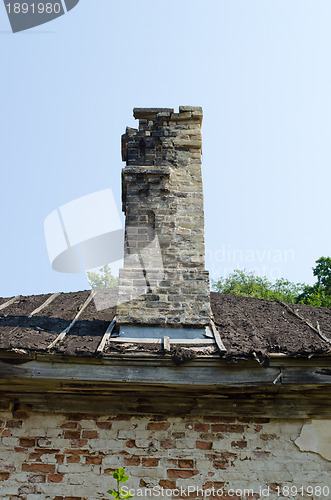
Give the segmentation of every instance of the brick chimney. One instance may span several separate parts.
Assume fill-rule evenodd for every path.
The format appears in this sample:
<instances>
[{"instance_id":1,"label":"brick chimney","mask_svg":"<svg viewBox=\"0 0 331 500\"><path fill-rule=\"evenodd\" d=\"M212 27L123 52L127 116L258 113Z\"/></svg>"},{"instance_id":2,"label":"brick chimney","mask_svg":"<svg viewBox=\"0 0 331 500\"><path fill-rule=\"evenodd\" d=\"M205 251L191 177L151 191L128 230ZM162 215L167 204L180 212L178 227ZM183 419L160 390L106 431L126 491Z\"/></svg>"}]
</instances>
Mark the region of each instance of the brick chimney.
<instances>
[{"instance_id":1,"label":"brick chimney","mask_svg":"<svg viewBox=\"0 0 331 500\"><path fill-rule=\"evenodd\" d=\"M204 225L203 195L201 171L201 133L202 111L200 107L181 106L178 114L167 108L135 108L133 114L139 121L139 129L127 128L122 138L122 159L127 163L122 172L122 196L123 210L126 216L124 268L120 270L119 291L119 304L117 310L117 323L121 325L165 327L203 328L209 324L211 315L210 304L209 275L205 268Z\"/></svg>"}]
</instances>

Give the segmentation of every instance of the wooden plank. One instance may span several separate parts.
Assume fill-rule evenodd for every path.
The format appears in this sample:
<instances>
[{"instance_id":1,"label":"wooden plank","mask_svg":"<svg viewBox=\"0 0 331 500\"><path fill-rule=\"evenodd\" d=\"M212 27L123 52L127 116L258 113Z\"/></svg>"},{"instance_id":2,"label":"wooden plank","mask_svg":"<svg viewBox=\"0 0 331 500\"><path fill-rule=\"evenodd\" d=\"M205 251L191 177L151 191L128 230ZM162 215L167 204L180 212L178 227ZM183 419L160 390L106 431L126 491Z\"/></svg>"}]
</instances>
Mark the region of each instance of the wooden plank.
<instances>
[{"instance_id":1,"label":"wooden plank","mask_svg":"<svg viewBox=\"0 0 331 500\"><path fill-rule=\"evenodd\" d=\"M66 335L71 329L75 324L79 317L89 304L95 295L92 289L91 293L87 299L74 318L67 328L61 332L58 336L47 348L47 350L50 350L54 348L56 344L57 344L63 340Z\"/></svg>"},{"instance_id":2,"label":"wooden plank","mask_svg":"<svg viewBox=\"0 0 331 500\"><path fill-rule=\"evenodd\" d=\"M0 311L3 310L7 307L11 305L16 301L20 299L21 295L18 295L14 297L1 305L0 306Z\"/></svg>"},{"instance_id":3,"label":"wooden plank","mask_svg":"<svg viewBox=\"0 0 331 500\"><path fill-rule=\"evenodd\" d=\"M33 316L41 311L45 308L56 298L61 294L59 293L54 293L40 306L33 311L28 317L29 318L33 317Z\"/></svg>"},{"instance_id":4,"label":"wooden plank","mask_svg":"<svg viewBox=\"0 0 331 500\"><path fill-rule=\"evenodd\" d=\"M32 379L68 380L77 381L100 381L105 380L118 383L154 384L165 384L169 386L179 386L188 387L192 386L219 387L231 386L236 387L244 387L248 385L258 385L263 386L272 385L279 372L279 368L264 368L258 365L245 369L235 366L215 366L198 368L187 363L179 366L172 364L156 368L145 363L131 364L127 361L124 365L123 362L107 364L93 364L50 363L32 360L16 367L18 371L16 377L20 377L19 373L21 369L21 377L26 377ZM7 376L2 369L0 373L0 379Z\"/></svg>"},{"instance_id":5,"label":"wooden plank","mask_svg":"<svg viewBox=\"0 0 331 500\"><path fill-rule=\"evenodd\" d=\"M331 418L331 368L330 359L321 359L319 367L313 364L317 361L291 359L274 361L273 366L266 369L252 362L231 365L222 359L195 360L179 367L172 364L171 360L165 358L133 360L126 358L124 365L123 359L110 360L103 358L102 363L95 359L91 363L49 362L54 356L45 361L28 361L22 356L13 363L0 362L0 401L3 408L13 403L32 404L36 411L69 411L89 413L109 414L109 408L116 408L116 412L138 414L213 415L286 418ZM283 378L276 385L272 384L281 372ZM132 363L129 368L125 363Z\"/></svg>"},{"instance_id":6,"label":"wooden plank","mask_svg":"<svg viewBox=\"0 0 331 500\"><path fill-rule=\"evenodd\" d=\"M212 339L214 338L214 336L210 326L206 326L205 329L205 331L204 336Z\"/></svg>"},{"instance_id":7,"label":"wooden plank","mask_svg":"<svg viewBox=\"0 0 331 500\"><path fill-rule=\"evenodd\" d=\"M0 401L3 408L10 407L12 402L31 405L35 411L84 413L93 414L106 414L129 413L133 415L148 414L156 414L184 416L194 416L211 415L249 418L253 421L255 417L263 417L284 419L293 418L331 418L331 393L323 400L315 400L313 393L304 401L299 397L289 400L283 397L282 393L277 391L269 394L262 393L255 396L248 393L234 394L221 395L191 394L183 392L144 393L138 390L105 394L101 392L81 393L59 393L48 391L38 393L32 392L2 391Z\"/></svg>"},{"instance_id":8,"label":"wooden plank","mask_svg":"<svg viewBox=\"0 0 331 500\"><path fill-rule=\"evenodd\" d=\"M21 364L14 365L4 362L0 362L0 386L7 384L9 380L13 388L17 382L24 385L34 384L39 380L49 384L53 382L61 387L67 384L74 383L77 387L83 384L99 384L106 381L109 387L117 384L140 385L145 385L146 390L159 386L189 390L194 390L200 387L205 389L207 393L219 390L244 390L248 388L281 389L301 391L307 389L324 387L331 388L331 365L312 366L271 366L267 368L257 365L249 364L245 367L237 364L217 364L206 362L191 362L178 366L174 365L169 358L145 360L126 359L125 363L120 359L108 361L104 357L102 363L77 363L65 362L51 363L47 361L32 360L26 361L21 360Z\"/></svg>"},{"instance_id":9,"label":"wooden plank","mask_svg":"<svg viewBox=\"0 0 331 500\"><path fill-rule=\"evenodd\" d=\"M148 358L143 356L131 357L126 355L123 363L123 354L111 357L104 357L101 362L96 358L68 358L51 355L46 356L40 355L35 359L31 359L21 351L17 353L11 352L4 353L0 366L0 380L8 379L11 367L15 367L14 378L26 378L28 384L32 379L67 380L84 383L88 381L98 383L105 380L113 384L120 383L154 385L165 385L171 387L185 387L185 391L192 387L206 387L209 391L215 388L275 387L274 383L277 379L277 388L286 386L287 390L293 387L300 388L318 386L331 386L331 358L323 358L310 360L282 358L272 361L269 367L265 368L252 361L242 361L238 363L230 363L219 358L201 357L179 366L175 365L169 357L155 356Z\"/></svg>"},{"instance_id":10,"label":"wooden plank","mask_svg":"<svg viewBox=\"0 0 331 500\"><path fill-rule=\"evenodd\" d=\"M319 335L321 339L328 343L331 343L331 340L322 333L318 321L317 322L317 328L314 327L309 320L306 319L299 314L299 312L293 309L286 303L280 300L276 301L278 302L289 312L305 323L310 328Z\"/></svg>"},{"instance_id":11,"label":"wooden plank","mask_svg":"<svg viewBox=\"0 0 331 500\"><path fill-rule=\"evenodd\" d=\"M320 328L319 322L317 320L317 330L319 335L322 339L323 340L328 343L331 344L331 339L325 336L322 332Z\"/></svg>"},{"instance_id":12,"label":"wooden plank","mask_svg":"<svg viewBox=\"0 0 331 500\"><path fill-rule=\"evenodd\" d=\"M200 345L204 347L207 346L215 345L215 343L213 339L209 339L205 338L203 339L170 339L170 344L178 344L189 347L191 346Z\"/></svg>"},{"instance_id":13,"label":"wooden plank","mask_svg":"<svg viewBox=\"0 0 331 500\"><path fill-rule=\"evenodd\" d=\"M168 336L164 336L163 339L163 348L165 352L170 352L170 338Z\"/></svg>"},{"instance_id":14,"label":"wooden plank","mask_svg":"<svg viewBox=\"0 0 331 500\"><path fill-rule=\"evenodd\" d=\"M146 338L141 338L131 337L133 338L125 337L112 337L114 338L109 338L109 342L114 342L126 344L127 343L134 344L132 343L141 344L159 344L161 343L161 339Z\"/></svg>"},{"instance_id":15,"label":"wooden plank","mask_svg":"<svg viewBox=\"0 0 331 500\"><path fill-rule=\"evenodd\" d=\"M11 364L0 361L0 381L3 379L7 379L11 377L21 377L28 376L28 372L25 372L24 369L19 366L11 365Z\"/></svg>"},{"instance_id":16,"label":"wooden plank","mask_svg":"<svg viewBox=\"0 0 331 500\"><path fill-rule=\"evenodd\" d=\"M116 316L115 316L109 325L103 337L96 350L96 354L98 355L102 353L106 344L110 337L115 326L116 322Z\"/></svg>"},{"instance_id":17,"label":"wooden plank","mask_svg":"<svg viewBox=\"0 0 331 500\"><path fill-rule=\"evenodd\" d=\"M216 344L221 354L223 354L227 351L223 343L220 335L215 325L213 319L211 322L211 327L214 337Z\"/></svg>"},{"instance_id":18,"label":"wooden plank","mask_svg":"<svg viewBox=\"0 0 331 500\"><path fill-rule=\"evenodd\" d=\"M122 337L114 337L109 339L109 342L125 343L138 344L161 344L161 338L157 339L152 338ZM209 339L203 338L205 339L170 339L170 344L178 344L188 346L192 345L192 346L196 345L207 346L214 345L215 343L213 339Z\"/></svg>"},{"instance_id":19,"label":"wooden plank","mask_svg":"<svg viewBox=\"0 0 331 500\"><path fill-rule=\"evenodd\" d=\"M331 384L331 371L330 367L320 367L316 366L314 367L307 367L304 369L298 369L298 367L290 367L282 368L281 379L281 385L310 385L327 384Z\"/></svg>"},{"instance_id":20,"label":"wooden plank","mask_svg":"<svg viewBox=\"0 0 331 500\"><path fill-rule=\"evenodd\" d=\"M156 368L167 366L173 366L173 361L169 358L164 357L154 353L152 355L146 351L137 351L122 353L113 352L104 357L102 363L98 357L82 357L74 355L69 356L62 353L38 352L30 352L25 356L19 356L11 349L0 349L0 359L13 363L24 363L33 359L37 360L44 363L54 363L59 364L68 362L73 365L98 365L101 363L105 365L112 364L123 364L123 358L126 363L138 365L142 364ZM319 369L324 368L331 369L331 355L320 354L313 357L289 357L288 355L274 356L270 356L270 368L275 368L278 370L285 367L295 367L303 371L309 368ZM256 367L256 360L243 358L232 362L225 357L221 358L217 355L204 355L199 355L194 359L189 361L189 366L200 370L206 367L226 367L230 369L233 365L239 367L243 370Z\"/></svg>"}]
</instances>

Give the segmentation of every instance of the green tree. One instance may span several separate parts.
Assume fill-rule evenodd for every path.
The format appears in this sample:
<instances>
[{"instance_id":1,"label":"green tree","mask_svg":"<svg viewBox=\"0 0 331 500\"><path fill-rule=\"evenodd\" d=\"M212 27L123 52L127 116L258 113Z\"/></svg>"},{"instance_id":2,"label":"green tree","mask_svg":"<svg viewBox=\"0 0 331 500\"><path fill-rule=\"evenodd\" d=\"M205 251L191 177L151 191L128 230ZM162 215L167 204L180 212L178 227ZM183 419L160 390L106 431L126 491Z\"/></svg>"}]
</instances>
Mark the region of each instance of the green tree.
<instances>
[{"instance_id":1,"label":"green tree","mask_svg":"<svg viewBox=\"0 0 331 500\"><path fill-rule=\"evenodd\" d=\"M313 286L306 285L303 291L297 298L296 302L299 303L323 307L331 307L331 258L321 256L316 262L317 266L313 268L313 274L317 277L317 281Z\"/></svg>"},{"instance_id":2,"label":"green tree","mask_svg":"<svg viewBox=\"0 0 331 500\"><path fill-rule=\"evenodd\" d=\"M299 283L295 284L285 279L278 279L273 283L269 281L266 277L259 277L253 272L249 272L245 270L234 270L229 276L220 278L219 280L213 283L213 290L225 294L232 294L242 296L253 297L268 300L280 300L284 302L295 303L297 297L304 289L306 285Z\"/></svg>"},{"instance_id":3,"label":"green tree","mask_svg":"<svg viewBox=\"0 0 331 500\"><path fill-rule=\"evenodd\" d=\"M87 272L88 282L92 289L101 288L112 288L118 286L118 278L114 277L112 273L109 265L108 264L99 269L101 271L93 272Z\"/></svg>"}]
</instances>

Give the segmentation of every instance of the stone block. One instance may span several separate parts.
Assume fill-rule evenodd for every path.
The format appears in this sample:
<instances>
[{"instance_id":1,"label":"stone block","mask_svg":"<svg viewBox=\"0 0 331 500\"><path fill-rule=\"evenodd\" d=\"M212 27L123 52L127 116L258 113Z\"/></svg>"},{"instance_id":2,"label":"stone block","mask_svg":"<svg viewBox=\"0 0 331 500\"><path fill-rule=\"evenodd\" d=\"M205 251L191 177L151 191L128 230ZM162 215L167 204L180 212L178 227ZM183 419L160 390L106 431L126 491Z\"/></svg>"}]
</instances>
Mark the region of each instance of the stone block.
<instances>
[{"instance_id":1,"label":"stone block","mask_svg":"<svg viewBox=\"0 0 331 500\"><path fill-rule=\"evenodd\" d=\"M202 107L196 106L179 106L179 113L183 113L190 112L200 113L201 116L203 113Z\"/></svg>"},{"instance_id":2,"label":"stone block","mask_svg":"<svg viewBox=\"0 0 331 500\"><path fill-rule=\"evenodd\" d=\"M142 119L151 120L157 116L158 114L163 113L169 114L174 112L174 108L134 108L133 113L134 118L138 119Z\"/></svg>"}]
</instances>

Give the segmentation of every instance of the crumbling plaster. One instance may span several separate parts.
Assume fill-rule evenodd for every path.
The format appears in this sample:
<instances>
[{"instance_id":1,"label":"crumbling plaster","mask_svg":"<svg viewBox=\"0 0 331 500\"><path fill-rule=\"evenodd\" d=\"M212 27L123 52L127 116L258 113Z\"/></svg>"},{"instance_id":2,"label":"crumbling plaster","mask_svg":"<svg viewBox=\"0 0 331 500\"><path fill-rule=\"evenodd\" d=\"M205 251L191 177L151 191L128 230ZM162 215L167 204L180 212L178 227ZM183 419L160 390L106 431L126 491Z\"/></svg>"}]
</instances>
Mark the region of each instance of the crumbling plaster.
<instances>
[{"instance_id":1,"label":"crumbling plaster","mask_svg":"<svg viewBox=\"0 0 331 500\"><path fill-rule=\"evenodd\" d=\"M300 436L295 440L295 443L301 451L308 451L313 452L318 454L327 460L331 461L331 420L313 420L309 422L304 424L301 430Z\"/></svg>"}]
</instances>

